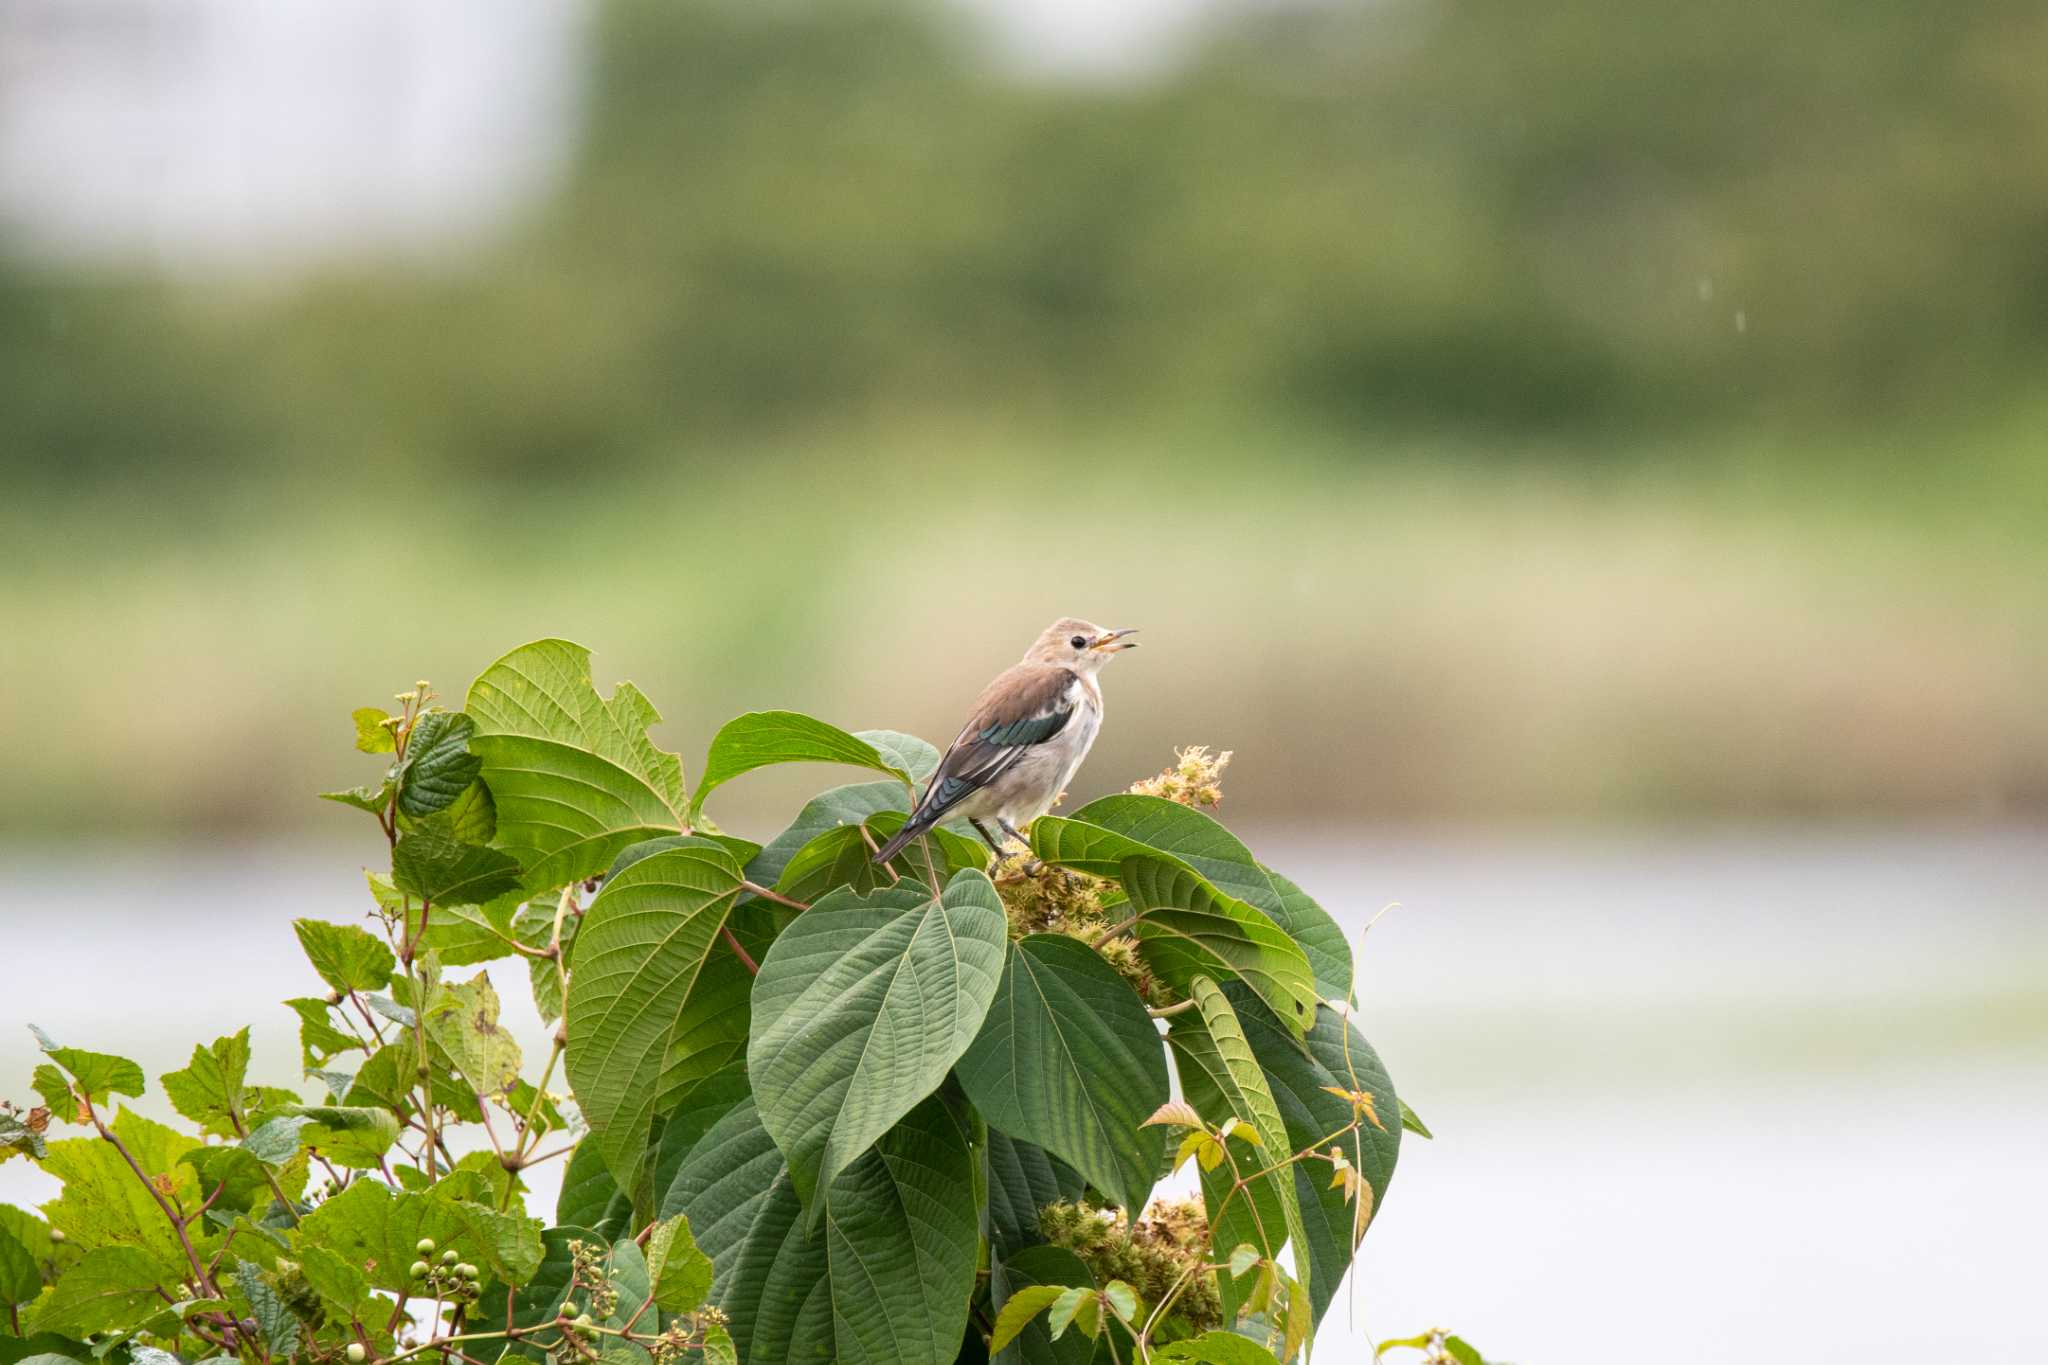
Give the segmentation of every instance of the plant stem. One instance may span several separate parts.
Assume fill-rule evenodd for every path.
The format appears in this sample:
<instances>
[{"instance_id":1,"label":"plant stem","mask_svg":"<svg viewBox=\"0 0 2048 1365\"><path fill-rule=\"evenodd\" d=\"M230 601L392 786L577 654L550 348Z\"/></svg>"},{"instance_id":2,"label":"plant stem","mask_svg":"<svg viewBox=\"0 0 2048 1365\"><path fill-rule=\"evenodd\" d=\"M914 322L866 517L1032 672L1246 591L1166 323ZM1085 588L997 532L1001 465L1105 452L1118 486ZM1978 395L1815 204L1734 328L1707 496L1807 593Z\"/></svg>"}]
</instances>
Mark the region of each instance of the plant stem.
<instances>
[{"instance_id":1,"label":"plant stem","mask_svg":"<svg viewBox=\"0 0 2048 1365\"><path fill-rule=\"evenodd\" d=\"M1087 941L1090 948L1098 948L1107 941L1133 928L1138 921L1139 916L1134 915L1129 918L1106 928Z\"/></svg>"},{"instance_id":2,"label":"plant stem","mask_svg":"<svg viewBox=\"0 0 2048 1365\"><path fill-rule=\"evenodd\" d=\"M166 1196L143 1170L124 1142L105 1124L87 1097L85 1103L88 1115L100 1136L111 1143L169 1221L195 1275L195 1285L213 1298L222 1297L201 1261L188 1235L185 1221L174 1211Z\"/></svg>"},{"instance_id":3,"label":"plant stem","mask_svg":"<svg viewBox=\"0 0 2048 1365\"><path fill-rule=\"evenodd\" d=\"M1155 1019L1170 1018L1193 1008L1197 1004L1195 1000L1189 999L1170 1006L1159 1008L1148 1007L1147 1012L1150 1017Z\"/></svg>"},{"instance_id":4,"label":"plant stem","mask_svg":"<svg viewBox=\"0 0 2048 1365\"><path fill-rule=\"evenodd\" d=\"M741 944L728 925L721 924L720 934L752 975L759 976L759 965Z\"/></svg>"},{"instance_id":5,"label":"plant stem","mask_svg":"<svg viewBox=\"0 0 2048 1365\"><path fill-rule=\"evenodd\" d=\"M742 889L758 897L786 907L801 911L810 909L809 904L783 895L773 890L748 881L742 881Z\"/></svg>"}]
</instances>

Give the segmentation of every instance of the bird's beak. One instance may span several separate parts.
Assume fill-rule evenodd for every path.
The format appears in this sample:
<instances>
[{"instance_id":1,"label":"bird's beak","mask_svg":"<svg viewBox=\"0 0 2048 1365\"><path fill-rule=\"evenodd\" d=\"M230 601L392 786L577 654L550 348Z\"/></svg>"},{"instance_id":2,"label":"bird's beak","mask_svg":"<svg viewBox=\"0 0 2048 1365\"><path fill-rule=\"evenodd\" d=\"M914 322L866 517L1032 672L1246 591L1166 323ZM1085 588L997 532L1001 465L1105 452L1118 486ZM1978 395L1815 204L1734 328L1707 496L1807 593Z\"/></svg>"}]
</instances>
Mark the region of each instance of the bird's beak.
<instances>
[{"instance_id":1,"label":"bird's beak","mask_svg":"<svg viewBox=\"0 0 2048 1365\"><path fill-rule=\"evenodd\" d=\"M1137 633L1135 628L1120 629L1105 631L1091 642L1090 649L1114 653L1138 647L1138 643L1124 638Z\"/></svg>"}]
</instances>

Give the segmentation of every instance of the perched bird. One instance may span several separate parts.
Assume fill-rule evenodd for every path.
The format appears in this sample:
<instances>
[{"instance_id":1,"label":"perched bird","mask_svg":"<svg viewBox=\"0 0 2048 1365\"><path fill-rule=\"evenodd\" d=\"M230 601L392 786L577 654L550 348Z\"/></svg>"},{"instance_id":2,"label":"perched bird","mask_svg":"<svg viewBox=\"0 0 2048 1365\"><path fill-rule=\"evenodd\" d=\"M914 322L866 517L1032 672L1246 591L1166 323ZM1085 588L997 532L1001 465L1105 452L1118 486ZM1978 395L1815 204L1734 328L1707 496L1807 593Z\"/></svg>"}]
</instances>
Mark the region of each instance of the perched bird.
<instances>
[{"instance_id":1,"label":"perched bird","mask_svg":"<svg viewBox=\"0 0 2048 1365\"><path fill-rule=\"evenodd\" d=\"M1003 833L1023 841L1021 829L1048 809L1082 763L1100 727L1104 705L1097 674L1116 653L1136 647L1132 629L1107 630L1070 616L1048 626L1018 663L996 677L980 695L969 719L937 767L919 805L901 829L875 854L874 862L887 862L910 840L945 819L965 818L998 855L1003 847L985 822L993 821Z\"/></svg>"}]
</instances>

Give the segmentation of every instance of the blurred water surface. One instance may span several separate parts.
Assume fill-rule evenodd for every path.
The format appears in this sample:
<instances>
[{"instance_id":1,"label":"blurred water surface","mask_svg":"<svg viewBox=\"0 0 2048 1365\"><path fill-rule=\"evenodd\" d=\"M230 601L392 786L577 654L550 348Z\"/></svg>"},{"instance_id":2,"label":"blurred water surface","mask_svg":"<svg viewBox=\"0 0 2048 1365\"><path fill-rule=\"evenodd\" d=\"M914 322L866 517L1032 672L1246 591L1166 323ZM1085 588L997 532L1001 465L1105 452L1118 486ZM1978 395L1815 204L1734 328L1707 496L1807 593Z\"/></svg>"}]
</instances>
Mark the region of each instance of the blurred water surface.
<instances>
[{"instance_id":1,"label":"blurred water surface","mask_svg":"<svg viewBox=\"0 0 2048 1365\"><path fill-rule=\"evenodd\" d=\"M1363 1342L1442 1323L1516 1362L2028 1360L2048 1350L2038 1299L2038 1230L2048 1210L2041 1134L2048 1126L2048 841L2035 830L1864 829L1658 833L1333 832L1251 838L1356 933L1391 901L1360 953L1360 1022L1438 1139L1406 1143L1399 1175L1323 1342L1324 1359L1360 1360ZM0 1092L22 1098L34 1053L23 1019L72 1044L128 1052L153 1076L183 1063L192 1042L253 1023L256 1076L277 1082L296 1071L295 1025L276 997L313 986L287 925L297 915L348 920L368 904L349 863L375 850L287 844L0 854L0 892L11 932ZM490 967L530 1057L544 1041L515 963ZM0 1166L0 1201L40 1202L50 1184L20 1161ZM536 1171L534 1207L551 1208L556 1170ZM154 1082L141 1108L164 1113Z\"/></svg>"}]
</instances>

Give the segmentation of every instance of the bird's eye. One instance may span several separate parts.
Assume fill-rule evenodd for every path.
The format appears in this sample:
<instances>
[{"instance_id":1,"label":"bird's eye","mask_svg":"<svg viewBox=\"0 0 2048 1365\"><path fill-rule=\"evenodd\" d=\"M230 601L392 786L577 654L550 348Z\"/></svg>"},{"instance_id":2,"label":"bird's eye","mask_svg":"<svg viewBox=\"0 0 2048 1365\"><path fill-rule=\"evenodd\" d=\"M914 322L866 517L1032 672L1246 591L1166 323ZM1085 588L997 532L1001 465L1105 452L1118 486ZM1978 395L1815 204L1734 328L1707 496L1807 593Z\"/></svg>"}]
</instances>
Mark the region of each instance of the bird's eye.
<instances>
[{"instance_id":1,"label":"bird's eye","mask_svg":"<svg viewBox=\"0 0 2048 1365\"><path fill-rule=\"evenodd\" d=\"M1087 643L1087 637L1080 635L1076 635L1070 638L1070 646L1077 650L1083 649Z\"/></svg>"}]
</instances>

